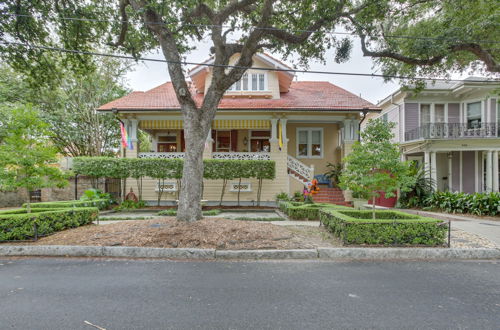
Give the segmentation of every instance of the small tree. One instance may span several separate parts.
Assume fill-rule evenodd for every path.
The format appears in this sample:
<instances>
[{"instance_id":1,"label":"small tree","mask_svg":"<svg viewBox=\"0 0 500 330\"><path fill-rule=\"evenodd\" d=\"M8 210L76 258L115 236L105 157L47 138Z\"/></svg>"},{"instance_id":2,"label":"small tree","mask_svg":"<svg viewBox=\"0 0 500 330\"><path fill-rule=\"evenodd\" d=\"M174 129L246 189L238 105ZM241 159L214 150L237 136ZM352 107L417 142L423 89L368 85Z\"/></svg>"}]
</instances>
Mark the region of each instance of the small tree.
<instances>
[{"instance_id":1,"label":"small tree","mask_svg":"<svg viewBox=\"0 0 500 330\"><path fill-rule=\"evenodd\" d=\"M365 197L372 199L373 207L373 219L375 219L375 198L379 196L381 191L385 191L385 196L390 197L395 196L395 192L398 188L402 191L408 191L414 183L415 178L411 175L409 163L401 161L398 145L390 142L394 136L391 131L395 124L391 122L387 123L379 119L375 120L370 120L366 128L361 134L361 142L356 142L351 153L344 160L345 166L340 177L340 187L344 189L348 189Z\"/></svg>"},{"instance_id":2,"label":"small tree","mask_svg":"<svg viewBox=\"0 0 500 330\"><path fill-rule=\"evenodd\" d=\"M39 113L30 106L22 106L10 110L10 120L2 124L4 135L0 147L0 189L7 190L25 189L27 193L27 212L31 213L30 200L30 192L40 188L53 187L63 187L68 184L67 177L57 166L57 150L49 142L47 127L46 123L40 119Z\"/></svg>"}]
</instances>

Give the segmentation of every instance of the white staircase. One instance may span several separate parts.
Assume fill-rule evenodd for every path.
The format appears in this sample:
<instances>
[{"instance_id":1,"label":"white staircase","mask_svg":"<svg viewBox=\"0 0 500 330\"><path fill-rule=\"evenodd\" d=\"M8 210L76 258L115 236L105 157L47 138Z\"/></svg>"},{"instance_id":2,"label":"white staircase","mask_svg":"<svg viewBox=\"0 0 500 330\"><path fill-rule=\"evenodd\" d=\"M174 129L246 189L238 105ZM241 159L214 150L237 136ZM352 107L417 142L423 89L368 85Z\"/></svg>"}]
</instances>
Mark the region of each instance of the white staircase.
<instances>
[{"instance_id":1,"label":"white staircase","mask_svg":"<svg viewBox=\"0 0 500 330\"><path fill-rule=\"evenodd\" d=\"M314 165L309 166L303 163L292 156L288 155L287 162L287 167L289 176L293 178L302 184L311 181L314 177Z\"/></svg>"}]
</instances>

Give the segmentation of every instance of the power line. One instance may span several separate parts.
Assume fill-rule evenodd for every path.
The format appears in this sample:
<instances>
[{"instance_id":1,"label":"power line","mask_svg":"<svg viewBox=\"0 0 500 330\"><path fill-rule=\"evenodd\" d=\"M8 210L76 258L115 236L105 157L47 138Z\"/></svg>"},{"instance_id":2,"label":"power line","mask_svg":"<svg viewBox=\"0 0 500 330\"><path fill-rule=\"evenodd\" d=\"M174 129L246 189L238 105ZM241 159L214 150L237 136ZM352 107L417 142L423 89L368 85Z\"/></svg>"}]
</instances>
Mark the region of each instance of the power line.
<instances>
[{"instance_id":1,"label":"power line","mask_svg":"<svg viewBox=\"0 0 500 330\"><path fill-rule=\"evenodd\" d=\"M305 70L293 69L282 69L276 68L272 69L266 68L252 67L206 63L183 61L171 61L163 59L159 59L139 57L137 58L131 56L123 55L84 51L54 47L43 46L13 42L4 41L0 41L0 44L21 46L27 48L33 48L42 50L85 55L94 56L99 56L141 61L157 62L184 65L191 65L211 67L218 67L236 69L268 71L299 73L308 73L332 75L357 76L377 78L386 78L408 80L435 81L443 81L448 82L452 81L459 82L464 81L459 79L433 78L413 77L367 73L340 72L330 71ZM496 82L500 83L500 79L489 79L487 80L466 80L469 82L475 82L479 83L490 82Z\"/></svg>"},{"instance_id":2,"label":"power line","mask_svg":"<svg viewBox=\"0 0 500 330\"><path fill-rule=\"evenodd\" d=\"M441 41L443 40L461 42L470 42L488 44L500 44L500 41L494 40L462 40L457 38L416 36L400 35L368 35L368 37L380 37L392 39L405 39L428 40ZM100 22L132 23L134 21L115 19L95 19L89 18L67 17L55 17L59 20L77 21ZM293 30L270 27L251 27L250 29L258 30L277 31L299 33L314 33L321 32L318 30L292 29ZM235 27L228 25L193 24L182 24L183 26L192 27L207 27L211 28L215 27L226 28L236 28L242 30L242 27ZM358 34L353 32L347 32L325 31L325 33L339 35L358 36ZM5 13L5 15L19 17L35 18L34 16L25 14ZM161 22L149 22L147 21L143 24L164 25L167 23Z\"/></svg>"}]
</instances>

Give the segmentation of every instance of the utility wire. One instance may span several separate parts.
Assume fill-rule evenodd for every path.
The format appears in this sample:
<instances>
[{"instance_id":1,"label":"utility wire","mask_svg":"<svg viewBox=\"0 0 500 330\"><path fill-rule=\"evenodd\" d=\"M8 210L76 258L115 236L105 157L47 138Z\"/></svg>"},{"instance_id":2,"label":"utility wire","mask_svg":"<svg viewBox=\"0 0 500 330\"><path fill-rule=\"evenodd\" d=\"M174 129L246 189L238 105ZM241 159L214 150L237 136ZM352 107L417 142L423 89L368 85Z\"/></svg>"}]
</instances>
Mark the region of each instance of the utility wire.
<instances>
[{"instance_id":1,"label":"utility wire","mask_svg":"<svg viewBox=\"0 0 500 330\"><path fill-rule=\"evenodd\" d=\"M387 78L407 80L436 81L443 81L448 82L452 81L459 82L464 80L456 79L436 78L414 77L368 73L338 72L332 71L303 70L295 69L282 69L276 68L272 69L255 67L250 67L231 65L225 65L206 63L183 61L171 61L163 59L159 59L140 57L136 58L131 56L96 52L84 51L36 45L4 41L0 41L0 44L12 45L49 51L95 56L99 56L141 61L157 62L184 65L191 65L211 67L219 67L235 69L248 69L264 71L271 71L297 73L308 73L332 75L357 76L377 78ZM476 82L480 83L489 82L500 82L500 79L490 79L486 80L466 80L469 82Z\"/></svg>"},{"instance_id":2,"label":"utility wire","mask_svg":"<svg viewBox=\"0 0 500 330\"><path fill-rule=\"evenodd\" d=\"M433 40L438 41L443 40L459 42L470 42L488 44L500 44L500 41L494 40L462 40L457 38L437 37L425 37L402 35L368 35L368 37L379 37L397 39ZM59 20L77 21L100 22L133 23L133 21L116 19L96 19L88 18L66 17L55 17ZM251 27L250 29L258 30L277 31L296 33L316 33L321 31L315 30L293 29L293 30L270 27ZM192 27L207 27L212 28L216 27L225 28L236 28L242 30L242 27L233 27L229 25L192 24L182 24L183 26ZM353 32L347 32L325 31L325 33L330 34L354 36L358 36L358 34ZM24 14L4 13L4 15L10 16L31 18L35 19L35 16ZM167 25L163 22L149 22L147 21L143 24L162 25ZM45 18L49 20L54 18ZM44 19L44 16L39 18Z\"/></svg>"}]
</instances>

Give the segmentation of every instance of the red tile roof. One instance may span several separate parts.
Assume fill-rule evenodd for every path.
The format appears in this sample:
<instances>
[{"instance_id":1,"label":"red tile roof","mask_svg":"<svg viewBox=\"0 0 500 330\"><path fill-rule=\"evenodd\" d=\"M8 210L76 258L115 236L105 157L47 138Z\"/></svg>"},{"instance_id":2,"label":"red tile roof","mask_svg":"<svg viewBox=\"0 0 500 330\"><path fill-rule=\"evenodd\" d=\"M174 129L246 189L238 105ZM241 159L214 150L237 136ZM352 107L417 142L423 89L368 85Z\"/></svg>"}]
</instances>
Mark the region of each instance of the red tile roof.
<instances>
[{"instance_id":1,"label":"red tile roof","mask_svg":"<svg viewBox=\"0 0 500 330\"><path fill-rule=\"evenodd\" d=\"M329 110L354 110L366 108L376 110L380 110L375 105L335 85L328 82L310 81L303 81L301 82L292 82L289 92L285 93L281 93L280 99L246 98L223 98L219 105L219 109L257 110L280 109ZM170 110L180 109L171 81L157 87L145 92L133 92L128 95L101 106L98 110L110 110L114 108L121 110ZM196 94L193 89L192 93L197 104L201 105L203 98L203 94Z\"/></svg>"}]
</instances>

